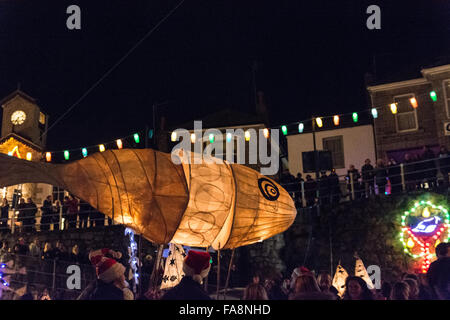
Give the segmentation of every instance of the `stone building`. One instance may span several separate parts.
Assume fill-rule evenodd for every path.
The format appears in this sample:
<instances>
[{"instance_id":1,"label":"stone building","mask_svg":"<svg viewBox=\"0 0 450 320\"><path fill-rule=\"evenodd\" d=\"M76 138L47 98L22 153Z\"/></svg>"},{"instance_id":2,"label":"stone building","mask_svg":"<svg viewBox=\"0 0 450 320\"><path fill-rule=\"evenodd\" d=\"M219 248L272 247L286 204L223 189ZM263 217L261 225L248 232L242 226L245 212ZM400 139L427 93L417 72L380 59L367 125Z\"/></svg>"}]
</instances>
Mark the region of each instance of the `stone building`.
<instances>
[{"instance_id":1,"label":"stone building","mask_svg":"<svg viewBox=\"0 0 450 320\"><path fill-rule=\"evenodd\" d=\"M0 144L0 152L6 154L31 161L41 161L46 143L46 131L48 124L48 116L42 112L35 99L18 89L0 101L3 111ZM19 197L27 198L31 197L36 204L41 205L46 196L51 195L54 190L52 186L45 184L26 183L18 185L7 187L0 186L2 191L2 197L6 197L10 203L14 205L17 201Z\"/></svg>"},{"instance_id":2,"label":"stone building","mask_svg":"<svg viewBox=\"0 0 450 320\"><path fill-rule=\"evenodd\" d=\"M374 120L377 154L377 158L393 158L398 161L402 161L405 153L420 154L424 145L429 146L435 153L439 152L439 145L450 147L450 64L437 67L422 69L422 78L371 86L367 87L371 100L372 108L378 108L378 118ZM391 103L396 103L397 113L393 114L390 108ZM417 106L413 107L412 98L417 102Z\"/></svg>"}]
</instances>

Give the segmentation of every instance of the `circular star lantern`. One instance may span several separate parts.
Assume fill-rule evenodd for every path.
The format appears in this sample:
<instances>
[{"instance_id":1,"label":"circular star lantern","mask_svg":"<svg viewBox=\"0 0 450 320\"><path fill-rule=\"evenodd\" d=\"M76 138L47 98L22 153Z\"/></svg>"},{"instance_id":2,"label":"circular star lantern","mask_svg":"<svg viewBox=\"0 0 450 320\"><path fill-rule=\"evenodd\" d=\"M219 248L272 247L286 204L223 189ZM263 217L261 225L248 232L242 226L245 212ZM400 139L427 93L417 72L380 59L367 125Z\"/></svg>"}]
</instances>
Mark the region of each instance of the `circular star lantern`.
<instances>
[{"instance_id":1,"label":"circular star lantern","mask_svg":"<svg viewBox=\"0 0 450 320\"><path fill-rule=\"evenodd\" d=\"M400 240L404 247L404 251L415 259L422 261L421 272L426 273L432 260L436 258L435 251L435 247L442 242L446 242L450 239L449 230L449 214L447 209L440 205L438 207L429 201L422 201L414 203L416 204L401 217L402 231L400 234Z\"/></svg>"}]
</instances>

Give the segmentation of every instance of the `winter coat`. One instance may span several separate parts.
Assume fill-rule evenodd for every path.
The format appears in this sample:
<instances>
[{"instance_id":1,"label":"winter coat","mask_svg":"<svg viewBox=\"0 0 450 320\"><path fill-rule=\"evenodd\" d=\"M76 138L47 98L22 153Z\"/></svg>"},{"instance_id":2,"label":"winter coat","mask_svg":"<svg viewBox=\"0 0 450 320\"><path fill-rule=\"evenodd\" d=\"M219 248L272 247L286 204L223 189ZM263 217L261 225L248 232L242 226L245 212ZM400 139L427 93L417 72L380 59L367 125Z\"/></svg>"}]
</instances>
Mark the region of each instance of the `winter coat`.
<instances>
[{"instance_id":1,"label":"winter coat","mask_svg":"<svg viewBox=\"0 0 450 320\"><path fill-rule=\"evenodd\" d=\"M160 300L212 300L204 290L200 284L192 279L193 278L185 275L178 285L174 287L164 294L163 298Z\"/></svg>"},{"instance_id":2,"label":"winter coat","mask_svg":"<svg viewBox=\"0 0 450 320\"><path fill-rule=\"evenodd\" d=\"M124 292L113 284L111 283L106 283L100 280L97 280L93 289L88 298L88 300L124 300Z\"/></svg>"}]
</instances>

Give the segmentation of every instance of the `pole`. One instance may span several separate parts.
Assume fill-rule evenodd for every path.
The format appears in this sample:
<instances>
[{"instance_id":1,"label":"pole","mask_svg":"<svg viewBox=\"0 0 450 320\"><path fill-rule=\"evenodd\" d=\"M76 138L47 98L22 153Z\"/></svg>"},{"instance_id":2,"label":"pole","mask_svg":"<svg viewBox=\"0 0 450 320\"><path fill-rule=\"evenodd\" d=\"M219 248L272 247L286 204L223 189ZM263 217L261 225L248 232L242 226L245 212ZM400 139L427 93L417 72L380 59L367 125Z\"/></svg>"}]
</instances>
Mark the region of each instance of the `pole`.
<instances>
[{"instance_id":1,"label":"pole","mask_svg":"<svg viewBox=\"0 0 450 320\"><path fill-rule=\"evenodd\" d=\"M401 179L402 187L402 191L405 191L405 180L404 171L404 167L403 163L400 164L401 172Z\"/></svg>"},{"instance_id":2,"label":"pole","mask_svg":"<svg viewBox=\"0 0 450 320\"><path fill-rule=\"evenodd\" d=\"M62 205L61 203L59 210L59 229L62 230L63 230L63 226L62 215Z\"/></svg>"},{"instance_id":3,"label":"pole","mask_svg":"<svg viewBox=\"0 0 450 320\"><path fill-rule=\"evenodd\" d=\"M56 261L54 258L53 263L53 280L52 287L53 291L55 290L56 278Z\"/></svg>"},{"instance_id":4,"label":"pole","mask_svg":"<svg viewBox=\"0 0 450 320\"><path fill-rule=\"evenodd\" d=\"M159 267L161 260L164 245L159 245L157 253L157 257L154 265L153 268L150 280L150 287L155 289L158 283L158 273Z\"/></svg>"},{"instance_id":5,"label":"pole","mask_svg":"<svg viewBox=\"0 0 450 320\"><path fill-rule=\"evenodd\" d=\"M142 276L141 272L142 256L142 243L141 238L142 240L142 234L139 235L138 255L138 270L139 274L138 279L138 293L140 298L142 294L142 280L141 282Z\"/></svg>"},{"instance_id":6,"label":"pole","mask_svg":"<svg viewBox=\"0 0 450 320\"><path fill-rule=\"evenodd\" d=\"M355 198L354 189L354 185L353 174L351 171L350 176L351 192L351 200L354 200Z\"/></svg>"},{"instance_id":7,"label":"pole","mask_svg":"<svg viewBox=\"0 0 450 320\"><path fill-rule=\"evenodd\" d=\"M230 274L233 261L235 250L235 248L233 248L232 253L229 264L227 276L225 285L224 294L224 301L226 298L226 294L228 286Z\"/></svg>"},{"instance_id":8,"label":"pole","mask_svg":"<svg viewBox=\"0 0 450 320\"><path fill-rule=\"evenodd\" d=\"M216 297L217 301L219 299L219 295L220 279L220 250L219 248L217 251L217 258L218 262L217 269L217 284L216 293ZM219 247L220 248L220 244Z\"/></svg>"},{"instance_id":9,"label":"pole","mask_svg":"<svg viewBox=\"0 0 450 320\"><path fill-rule=\"evenodd\" d=\"M15 208L13 208L12 211L11 226L11 234L14 234L15 230Z\"/></svg>"}]
</instances>

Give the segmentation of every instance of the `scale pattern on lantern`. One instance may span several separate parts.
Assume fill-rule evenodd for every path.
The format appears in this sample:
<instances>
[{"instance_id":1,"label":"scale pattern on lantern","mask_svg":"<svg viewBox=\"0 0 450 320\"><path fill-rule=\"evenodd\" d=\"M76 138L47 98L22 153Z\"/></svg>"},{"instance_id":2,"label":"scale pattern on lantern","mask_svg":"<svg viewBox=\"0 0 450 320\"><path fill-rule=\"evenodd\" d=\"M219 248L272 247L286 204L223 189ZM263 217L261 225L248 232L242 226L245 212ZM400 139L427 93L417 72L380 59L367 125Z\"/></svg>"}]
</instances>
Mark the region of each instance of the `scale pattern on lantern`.
<instances>
[{"instance_id":1,"label":"scale pattern on lantern","mask_svg":"<svg viewBox=\"0 0 450 320\"><path fill-rule=\"evenodd\" d=\"M421 272L426 273L430 265L432 259L436 258L435 251L435 247L442 242L448 242L450 238L449 229L449 214L447 209L440 205L438 207L429 201L421 201L416 203L410 210L405 212L401 219L402 230L400 234L400 240L404 247L404 251L415 259L420 259L422 263Z\"/></svg>"}]
</instances>

